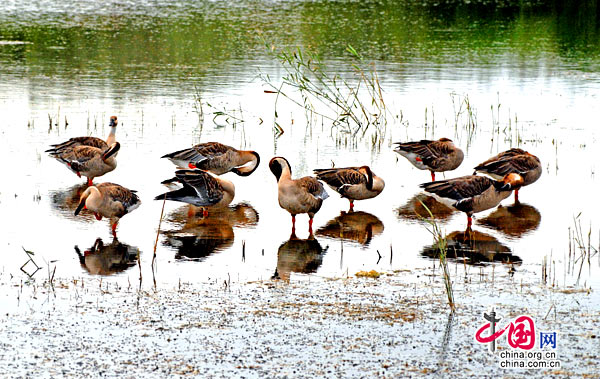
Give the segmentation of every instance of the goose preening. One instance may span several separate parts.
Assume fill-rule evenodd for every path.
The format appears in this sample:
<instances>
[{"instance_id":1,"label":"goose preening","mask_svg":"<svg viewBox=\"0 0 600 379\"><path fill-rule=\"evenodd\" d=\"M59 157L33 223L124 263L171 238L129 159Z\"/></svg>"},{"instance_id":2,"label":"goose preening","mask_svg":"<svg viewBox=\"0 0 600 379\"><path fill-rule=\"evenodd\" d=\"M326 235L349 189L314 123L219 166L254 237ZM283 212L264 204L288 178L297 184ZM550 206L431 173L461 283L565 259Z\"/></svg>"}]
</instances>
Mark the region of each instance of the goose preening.
<instances>
[{"instance_id":1,"label":"goose preening","mask_svg":"<svg viewBox=\"0 0 600 379\"><path fill-rule=\"evenodd\" d=\"M322 184L316 178L307 176L297 179L291 179L292 172L288 161L282 157L273 157L269 163L269 167L276 178L278 185L278 200L280 207L288 211L292 217L292 235L295 235L295 216L298 214L307 213L309 217L309 232L312 236L312 225L314 216L320 209L323 201L329 197Z\"/></svg>"},{"instance_id":2,"label":"goose preening","mask_svg":"<svg viewBox=\"0 0 600 379\"><path fill-rule=\"evenodd\" d=\"M74 137L62 143L51 145L51 149L45 150L52 155L61 155L67 151L73 149L78 146L89 146L98 148L102 150L108 149L108 147L117 141L115 136L118 122L116 116L111 116L109 124L110 130L109 134L107 137L106 141L101 139L101 138L89 136L79 137Z\"/></svg>"},{"instance_id":3,"label":"goose preening","mask_svg":"<svg viewBox=\"0 0 600 379\"><path fill-rule=\"evenodd\" d=\"M206 208L223 208L229 206L235 195L235 189L234 185L231 181L214 176L207 172L200 170L177 170L175 179L171 179L164 182L164 183L176 181L182 184L182 188L156 196L154 200L170 200L182 202L204 208L204 217L208 214Z\"/></svg>"},{"instance_id":4,"label":"goose preening","mask_svg":"<svg viewBox=\"0 0 600 379\"><path fill-rule=\"evenodd\" d=\"M381 193L385 187L385 183L382 178L376 176L368 166L363 166L359 167L336 168L324 169L315 169L314 172L319 180L322 180L343 197L348 199L350 203L350 211L353 211L354 203L355 200L361 200L373 198Z\"/></svg>"},{"instance_id":5,"label":"goose preening","mask_svg":"<svg viewBox=\"0 0 600 379\"><path fill-rule=\"evenodd\" d=\"M523 182L522 186L526 186L538 180L542 173L542 167L539 158L519 148L512 148L493 157L476 166L475 173L479 172L498 180L510 173L514 173L518 174L523 178ZM515 202L518 202L518 188L515 192Z\"/></svg>"},{"instance_id":6,"label":"goose preening","mask_svg":"<svg viewBox=\"0 0 600 379\"><path fill-rule=\"evenodd\" d=\"M120 145L116 140L115 135L118 122L116 116L110 117L110 133L105 141L99 138L90 136L82 137L74 137L62 143L51 145L51 148L45 151L51 156L63 163L79 177L84 176L88 178L88 185L93 185L93 178L101 176L115 169L117 164L116 159L116 153L120 150Z\"/></svg>"},{"instance_id":7,"label":"goose preening","mask_svg":"<svg viewBox=\"0 0 600 379\"><path fill-rule=\"evenodd\" d=\"M83 209L87 209L94 213L97 220L100 220L105 217L110 219L112 233L116 237L116 228L120 218L131 212L140 206L141 202L135 191L126 188L116 184L110 183L102 183L97 185L88 187L81 195L79 204L74 214L77 216Z\"/></svg>"},{"instance_id":8,"label":"goose preening","mask_svg":"<svg viewBox=\"0 0 600 379\"><path fill-rule=\"evenodd\" d=\"M471 228L473 214L479 212L495 207L503 200L510 196L511 192L523 185L523 178L518 174L511 173L506 175L500 182L483 176L467 176L439 181L430 182L421 184L420 187L443 203L467 214L468 220L467 229Z\"/></svg>"},{"instance_id":9,"label":"goose preening","mask_svg":"<svg viewBox=\"0 0 600 379\"><path fill-rule=\"evenodd\" d=\"M417 168L423 170L429 170L431 173L432 181L435 181L435 172L443 172L453 170L460 166L464 158L464 154L462 150L454 145L451 139L445 138L441 138L435 141L429 140L424 140L413 142L396 142L397 146L394 151L403 156Z\"/></svg>"},{"instance_id":10,"label":"goose preening","mask_svg":"<svg viewBox=\"0 0 600 379\"><path fill-rule=\"evenodd\" d=\"M254 151L250 151L238 150L232 147L216 142L207 142L199 144L187 149L181 150L163 156L160 158L168 158L172 162L179 167L192 169L196 168L210 172L216 175L221 175L230 171L240 176L248 176L254 172L260 163L260 157L258 153Z\"/></svg>"},{"instance_id":11,"label":"goose preening","mask_svg":"<svg viewBox=\"0 0 600 379\"><path fill-rule=\"evenodd\" d=\"M79 177L84 176L88 178L87 182L88 186L93 185L93 179L112 171L116 168L117 164L116 156L120 148L119 142L114 142L106 149L102 149L97 147L82 145L78 145L71 149L65 149L60 152L49 154L64 164Z\"/></svg>"}]
</instances>

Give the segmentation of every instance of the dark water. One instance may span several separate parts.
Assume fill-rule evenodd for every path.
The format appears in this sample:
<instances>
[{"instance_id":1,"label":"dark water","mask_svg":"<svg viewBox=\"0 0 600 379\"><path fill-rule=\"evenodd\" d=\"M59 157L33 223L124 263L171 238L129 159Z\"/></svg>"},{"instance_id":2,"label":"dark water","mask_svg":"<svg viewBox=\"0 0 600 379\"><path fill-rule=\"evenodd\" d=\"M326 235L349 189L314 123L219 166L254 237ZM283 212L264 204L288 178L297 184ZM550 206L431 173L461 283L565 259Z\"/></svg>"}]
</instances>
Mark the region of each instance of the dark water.
<instances>
[{"instance_id":1,"label":"dark water","mask_svg":"<svg viewBox=\"0 0 600 379\"><path fill-rule=\"evenodd\" d=\"M71 276L114 273L118 277L137 279L137 253L148 278L162 203L151 200L165 189L159 182L173 175L173 166L158 157L201 141L217 141L259 152L264 162L250 178L226 176L237 185L232 209L216 218L188 218L188 207L167 203L156 250L156 275L159 282L232 278L249 280L306 273L325 276L353 275L357 270L396 270L431 265L432 237L419 217L418 184L430 178L391 151L393 141L451 137L467 154L462 166L446 177L471 174L472 167L496 153L518 145L541 158L544 170L541 180L521 191L521 207L510 207L512 198L505 201L505 207L480 214L474 225L481 239L467 245L461 235L466 223L464 215L442 210L435 212L442 227L458 247L457 261L518 269L526 266L537 272L544 256L552 257L559 272L570 270L569 247L578 224L582 243L598 246L596 165L597 126L600 52L598 2L473 2L253 1L229 2L158 1L35 1L7 1L0 10L0 111L3 116L0 146L3 179L0 185L0 212L4 217L0 245L6 252L0 266L16 274L27 258L21 247L36 252L37 263L52 262L58 275ZM366 67L374 62L390 114L385 129L350 140L321 119L308 124L304 110L280 98L277 104L258 75L263 72L277 85L285 73L273 53L296 46L320 54L324 70L354 81L353 59L345 49L350 44L361 54ZM115 113L121 122L116 136L122 145L118 168L98 181L112 181L138 190L144 205L120 222L118 241L113 241L107 224L88 216L73 217L81 181L44 153L48 145L79 135L107 136L108 117ZM298 218L298 240L290 239L290 216L277 205L275 179L264 164L274 155L285 155L297 176L310 174L313 168L367 164L386 180L386 190L376 199L356 203L361 217L343 215L348 203L332 193L315 219L315 238L308 237L305 215ZM470 132L457 108L468 97L477 127ZM107 254L89 265L73 246ZM593 274L599 262L594 256L582 282L598 284ZM285 133L276 139L272 130L274 110ZM382 142L378 149L370 143L375 133ZM198 95L205 115L202 122L198 116ZM223 112L245 120L234 123ZM576 281L565 276L565 284Z\"/></svg>"}]
</instances>

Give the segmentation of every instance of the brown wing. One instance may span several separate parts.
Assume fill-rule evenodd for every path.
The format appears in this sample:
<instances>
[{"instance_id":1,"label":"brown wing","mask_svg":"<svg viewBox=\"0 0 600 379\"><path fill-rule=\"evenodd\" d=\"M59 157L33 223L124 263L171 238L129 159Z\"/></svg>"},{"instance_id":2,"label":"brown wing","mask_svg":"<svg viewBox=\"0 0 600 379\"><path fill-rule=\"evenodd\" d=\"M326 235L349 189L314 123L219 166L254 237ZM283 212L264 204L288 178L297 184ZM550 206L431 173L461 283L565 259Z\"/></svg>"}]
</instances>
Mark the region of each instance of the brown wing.
<instances>
[{"instance_id":1,"label":"brown wing","mask_svg":"<svg viewBox=\"0 0 600 379\"><path fill-rule=\"evenodd\" d=\"M437 195L441 197L452 199L457 201L479 195L493 185L493 180L483 176L466 176L462 177L445 180L426 183L421 184L420 187L426 191Z\"/></svg>"},{"instance_id":2,"label":"brown wing","mask_svg":"<svg viewBox=\"0 0 600 379\"><path fill-rule=\"evenodd\" d=\"M519 149L511 149L496 156L475 167L475 170L497 175L500 176L504 176L510 173L518 173L522 175L539 167L540 163L538 158ZM518 151L524 152L521 154L516 152Z\"/></svg>"},{"instance_id":3,"label":"brown wing","mask_svg":"<svg viewBox=\"0 0 600 379\"><path fill-rule=\"evenodd\" d=\"M87 136L88 137L75 137L68 140L62 143L51 145L51 148L45 151L53 155L63 154L72 149L79 146L86 146L95 147L104 150L108 148L108 146L106 142L100 138Z\"/></svg>"},{"instance_id":4,"label":"brown wing","mask_svg":"<svg viewBox=\"0 0 600 379\"><path fill-rule=\"evenodd\" d=\"M66 151L59 155L58 158L64 161L69 161L72 165L74 160L78 165L85 164L85 163L97 156L101 155L104 152L100 149L95 147L89 146L80 145L69 151Z\"/></svg>"},{"instance_id":5,"label":"brown wing","mask_svg":"<svg viewBox=\"0 0 600 379\"><path fill-rule=\"evenodd\" d=\"M348 167L346 168L316 169L314 171L318 179L323 181L333 188L338 188L346 184L347 185L366 184L367 178L360 172L358 167Z\"/></svg>"},{"instance_id":6,"label":"brown wing","mask_svg":"<svg viewBox=\"0 0 600 379\"><path fill-rule=\"evenodd\" d=\"M223 197L223 189L218 180L208 173L200 170L176 170L176 176L184 186L188 186L194 189L198 198L206 205L210 205L218 203Z\"/></svg>"},{"instance_id":7,"label":"brown wing","mask_svg":"<svg viewBox=\"0 0 600 379\"><path fill-rule=\"evenodd\" d=\"M190 162L197 162L203 159L210 159L225 154L229 150L233 149L232 147L216 142L208 142L195 145L193 147L181 150L163 156L160 158L166 158Z\"/></svg>"},{"instance_id":8,"label":"brown wing","mask_svg":"<svg viewBox=\"0 0 600 379\"><path fill-rule=\"evenodd\" d=\"M108 183L101 183L95 186L101 193L105 196L109 197L112 201L121 205L119 212L115 215L118 217L122 217L135 207L136 207L140 204L140 200L135 191L131 190L117 184L106 182Z\"/></svg>"},{"instance_id":9,"label":"brown wing","mask_svg":"<svg viewBox=\"0 0 600 379\"><path fill-rule=\"evenodd\" d=\"M325 199L329 196L328 195L323 186L316 178L312 177L303 177L297 180L301 187L305 189L309 193L316 198Z\"/></svg>"},{"instance_id":10,"label":"brown wing","mask_svg":"<svg viewBox=\"0 0 600 379\"><path fill-rule=\"evenodd\" d=\"M416 154L422 158L428 157L432 157L435 155L430 148L430 145L436 141L429 140L422 140L418 141L401 143L398 143L398 149L408 152Z\"/></svg>"},{"instance_id":11,"label":"brown wing","mask_svg":"<svg viewBox=\"0 0 600 379\"><path fill-rule=\"evenodd\" d=\"M217 142L208 142L206 143L202 143L194 146L193 148L201 155L208 158L224 154L230 150L236 150L231 147Z\"/></svg>"}]
</instances>

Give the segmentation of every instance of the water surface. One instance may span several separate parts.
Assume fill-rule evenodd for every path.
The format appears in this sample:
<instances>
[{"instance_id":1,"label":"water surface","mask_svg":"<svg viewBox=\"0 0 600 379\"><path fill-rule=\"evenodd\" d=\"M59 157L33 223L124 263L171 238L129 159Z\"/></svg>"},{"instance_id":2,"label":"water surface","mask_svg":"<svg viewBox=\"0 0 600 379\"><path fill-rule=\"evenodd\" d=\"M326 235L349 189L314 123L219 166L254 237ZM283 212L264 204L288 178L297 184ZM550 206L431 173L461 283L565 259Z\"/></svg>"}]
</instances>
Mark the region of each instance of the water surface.
<instances>
[{"instance_id":1,"label":"water surface","mask_svg":"<svg viewBox=\"0 0 600 379\"><path fill-rule=\"evenodd\" d=\"M392 271L432 265L432 236L419 216L418 184L429 180L429 173L417 170L392 151L392 142L445 136L453 139L467 154L462 166L445 177L470 174L477 163L511 147L521 147L539 156L545 169L539 181L521 191L522 205L511 208L512 198L505 200L505 207L478 214L474 227L483 242L467 246L475 256L456 260L517 270L528 265L536 270L546 256L554 264L561 284L573 284L577 278L560 274L569 270L569 236L579 222L585 242L598 247L598 225L593 222L598 208L597 154L592 149L599 139L597 126L600 52L597 2L584 2L583 6L544 5L533 2L466 3L360 2L249 1L235 2L150 1L114 2L37 0L31 2L7 1L0 10L0 111L3 116L0 145L4 179L0 185L0 211L3 217L0 245L5 253L0 266L15 274L27 258L21 247L34 252L37 264L55 266L57 276L108 274L134 282L140 275L133 261L139 253L144 278L151 278L151 265L162 203L152 199L165 190L160 181L172 176L174 166L159 156L200 142L215 141L259 152L263 163L251 177L225 176L236 184L236 198L225 215L188 218L188 206L167 202L156 249L155 274L158 283L203 280L251 280L305 274L333 277L352 275L360 270ZM261 72L278 85L284 72L272 52L299 47L319 53L325 71L339 74L351 81L355 78L348 43L361 53L365 65L375 64L389 112L379 148L371 146L375 128L368 129L363 138L349 139L321 118L308 121L303 110L289 102L263 91L270 88L257 77ZM122 143L118 168L96 181L111 181L139 191L143 206L120 221L117 242L112 239L108 224L89 215L73 216L82 181L44 153L48 145L79 135L107 136L109 115L119 116L118 140ZM315 219L315 238L308 237L307 216L297 217L298 240L290 240L291 218L277 203L276 181L265 164L276 154L289 159L295 176L309 175L316 168L369 164L386 182L386 190L376 199L355 203L361 217L345 215L348 203L332 192ZM458 212L437 212L442 229L459 243L467 218ZM587 265L579 284L598 285L596 254ZM474 114L475 132L466 129L466 116L456 110L468 98ZM88 263L84 250L108 251L106 259ZM284 134L276 138L272 127L275 109ZM245 120L236 123L217 113L223 112ZM205 118L199 119L198 95Z\"/></svg>"}]
</instances>

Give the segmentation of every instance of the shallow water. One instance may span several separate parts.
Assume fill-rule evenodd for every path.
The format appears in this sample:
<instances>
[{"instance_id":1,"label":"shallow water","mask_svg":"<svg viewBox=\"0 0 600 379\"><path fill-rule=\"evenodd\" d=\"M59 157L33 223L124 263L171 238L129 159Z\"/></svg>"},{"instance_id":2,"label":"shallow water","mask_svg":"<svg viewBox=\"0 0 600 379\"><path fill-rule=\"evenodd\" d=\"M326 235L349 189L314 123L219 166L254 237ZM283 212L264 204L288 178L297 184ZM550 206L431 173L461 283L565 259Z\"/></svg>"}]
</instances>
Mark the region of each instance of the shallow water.
<instances>
[{"instance_id":1,"label":"shallow water","mask_svg":"<svg viewBox=\"0 0 600 379\"><path fill-rule=\"evenodd\" d=\"M466 153L463 165L445 177L472 174L472 167L496 153L518 146L540 157L544 171L539 181L520 192L521 207L511 207L512 197L504 201L505 207L478 214L473 227L480 235L479 243L460 248L457 263L496 264L509 271L523 265L540 265L547 256L558 284L574 285L582 260L569 264L569 236L579 215L583 243L599 247L598 225L593 222L598 208L597 154L592 150L599 137L595 121L598 109L600 47L596 25L597 13L575 8L529 4L500 6L455 4L446 6L349 2L207 2L133 1L127 6L111 3L41 1L25 3L9 1L0 11L0 111L3 116L0 147L4 179L0 185L0 211L3 216L0 245L5 253L0 263L3 270L16 274L28 258L21 248L31 251L45 278L47 265L62 277L108 274L135 282L140 276L135 259L139 253L145 284L152 276L151 265L162 203L152 198L166 190L160 181L172 176L174 166L159 156L200 142L215 141L259 152L263 162L251 177L225 176L236 184L236 196L229 212L189 219L186 205L167 202L156 251L154 275L158 283L201 280L254 280L308 273L328 277L351 275L361 270L385 271L430 266L433 240L426 224L416 216L418 184L429 180L429 173L416 169L392 151L392 142L445 136L453 139ZM260 71L278 83L284 72L257 36L261 35L276 49L299 46L319 51L327 70L353 80L352 59L344 48L349 43L376 66L389 112L380 150L372 147L373 128L353 142L319 118L308 124L303 110L281 98L277 104L278 122L286 132L277 139L272 129L276 98L257 77ZM117 138L122 145L116 170L100 178L137 190L144 204L119 222L118 241L113 241L108 224L87 215L73 216L82 181L44 153L48 145L81 135L107 136L109 115L119 116ZM386 181L386 190L377 198L355 203L358 214L343 215L349 204L330 190L331 195L315 218L315 239L308 238L307 216L297 217L298 241L289 241L291 219L277 204L276 182L266 163L276 154L289 159L295 176L310 175L313 168L367 164ZM467 223L463 213L435 212L444 231L459 238ZM579 285L598 286L598 253L583 266ZM467 95L477 120L474 134L467 132L464 113L457 118L457 106ZM205 119L200 123L194 98L200 93ZM103 259L86 259L85 251L106 251ZM216 112L224 112L246 120L236 124ZM508 259L515 265L501 264Z\"/></svg>"}]
</instances>

